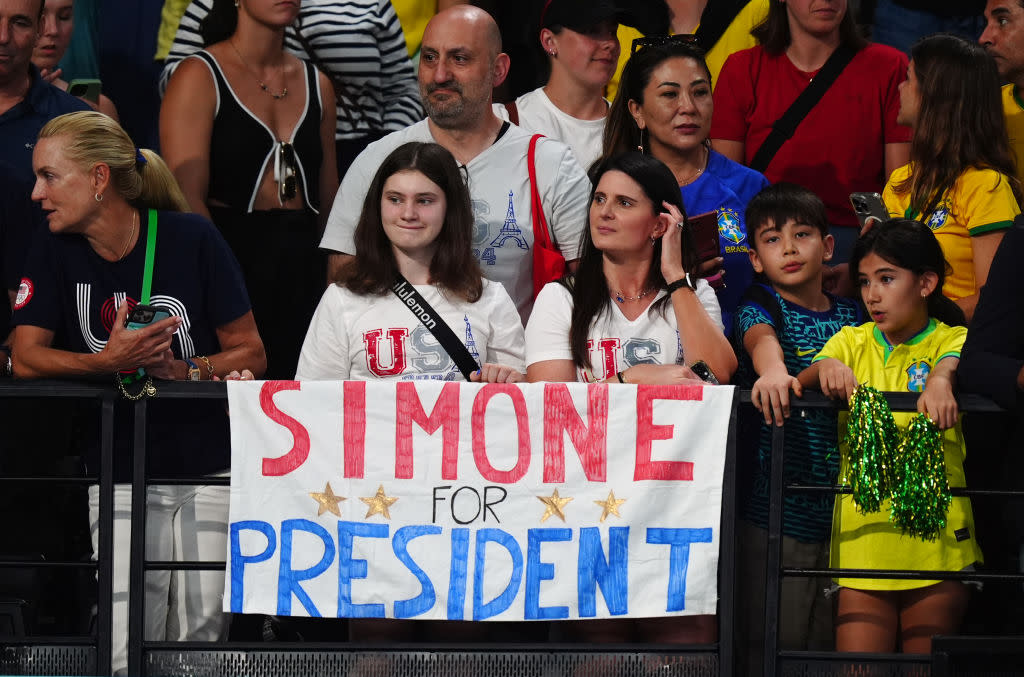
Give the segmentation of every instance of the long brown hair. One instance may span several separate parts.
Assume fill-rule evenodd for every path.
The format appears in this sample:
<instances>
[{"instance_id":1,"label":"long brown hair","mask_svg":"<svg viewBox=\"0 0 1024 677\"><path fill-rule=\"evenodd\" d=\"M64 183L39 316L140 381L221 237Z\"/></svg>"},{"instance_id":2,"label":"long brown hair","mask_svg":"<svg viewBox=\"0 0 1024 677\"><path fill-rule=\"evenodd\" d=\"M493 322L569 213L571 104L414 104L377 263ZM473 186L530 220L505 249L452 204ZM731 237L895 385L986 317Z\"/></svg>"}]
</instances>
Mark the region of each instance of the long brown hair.
<instances>
[{"instance_id":1,"label":"long brown hair","mask_svg":"<svg viewBox=\"0 0 1024 677\"><path fill-rule=\"evenodd\" d=\"M911 173L905 180L892 186L896 194L905 195L909 192L911 208L926 218L937 208L966 168L991 169L1003 175L1009 183L1017 200L1021 202L1021 186L1016 176L1015 160L1009 145L1000 92L1000 78L994 61L980 45L952 35L934 35L918 41L911 50L912 66L917 77L920 100L910 149Z\"/></svg>"},{"instance_id":2,"label":"long brown hair","mask_svg":"<svg viewBox=\"0 0 1024 677\"><path fill-rule=\"evenodd\" d=\"M751 34L770 54L777 55L783 53L789 46L792 38L789 23L787 3L771 0L768 14L764 21L752 30ZM848 6L839 26L840 43L858 51L868 43L859 32Z\"/></svg>"},{"instance_id":3,"label":"long brown hair","mask_svg":"<svg viewBox=\"0 0 1024 677\"><path fill-rule=\"evenodd\" d=\"M454 158L448 150L435 143L410 142L396 148L381 164L368 190L354 235L356 255L340 272L336 282L357 294L380 295L387 293L396 280L399 272L392 246L382 226L381 203L384 186L388 178L401 171L418 171L440 188L446 199L445 220L436 241L437 247L430 265L430 281L448 292L471 302L477 301L482 293L482 274L478 263L472 253L473 214L468 189Z\"/></svg>"},{"instance_id":4,"label":"long brown hair","mask_svg":"<svg viewBox=\"0 0 1024 677\"><path fill-rule=\"evenodd\" d=\"M563 284L571 290L573 301L569 336L571 353L574 364L581 368L592 368L586 346L589 331L593 323L602 313L609 312L612 304L603 266L604 254L593 243L588 209L587 221L581 234L579 263L574 277L564 279ZM652 156L633 151L600 160L592 170L591 204L602 176L609 171L618 171L627 175L639 185L651 203L653 216L661 214L663 201L675 205L685 217L681 194L674 176L667 166ZM667 285L660 268L662 240L658 238L653 242L647 287L663 290ZM684 270L696 270L697 257L690 228L683 228L681 245ZM664 313L669 304L669 296L663 296L654 307Z\"/></svg>"}]
</instances>

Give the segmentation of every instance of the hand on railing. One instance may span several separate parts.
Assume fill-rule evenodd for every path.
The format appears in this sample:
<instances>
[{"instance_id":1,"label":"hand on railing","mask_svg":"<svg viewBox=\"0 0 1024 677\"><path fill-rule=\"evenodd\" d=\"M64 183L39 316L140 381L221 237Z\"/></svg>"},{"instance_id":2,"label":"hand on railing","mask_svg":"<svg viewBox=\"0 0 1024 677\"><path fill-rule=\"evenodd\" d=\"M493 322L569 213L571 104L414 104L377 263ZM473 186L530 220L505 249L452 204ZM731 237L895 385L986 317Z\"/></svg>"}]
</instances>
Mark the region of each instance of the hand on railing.
<instances>
[{"instance_id":1,"label":"hand on railing","mask_svg":"<svg viewBox=\"0 0 1024 677\"><path fill-rule=\"evenodd\" d=\"M790 417L790 399L789 394L791 390L796 397L802 397L803 389L798 379L790 375L783 364L779 370L763 374L754 384L751 391L751 403L763 414L766 425L770 425L774 421L777 426L783 426L785 418Z\"/></svg>"},{"instance_id":2,"label":"hand on railing","mask_svg":"<svg viewBox=\"0 0 1024 677\"><path fill-rule=\"evenodd\" d=\"M858 383L851 368L841 361L833 358L826 358L817 362L819 371L818 375L822 393L827 397L849 401Z\"/></svg>"}]
</instances>

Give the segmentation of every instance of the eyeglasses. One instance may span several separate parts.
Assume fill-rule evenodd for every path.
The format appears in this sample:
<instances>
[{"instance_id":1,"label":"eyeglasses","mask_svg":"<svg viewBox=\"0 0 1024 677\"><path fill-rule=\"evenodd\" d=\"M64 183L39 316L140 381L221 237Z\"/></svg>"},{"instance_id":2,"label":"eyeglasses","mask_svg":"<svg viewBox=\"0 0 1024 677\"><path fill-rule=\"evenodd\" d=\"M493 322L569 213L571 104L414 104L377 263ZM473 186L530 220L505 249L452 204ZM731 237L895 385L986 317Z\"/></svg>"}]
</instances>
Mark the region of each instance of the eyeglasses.
<instances>
[{"instance_id":1,"label":"eyeglasses","mask_svg":"<svg viewBox=\"0 0 1024 677\"><path fill-rule=\"evenodd\" d=\"M677 34L675 35L662 35L646 36L634 39L631 46L631 54L635 53L640 50L647 47L668 45L675 44L685 44L699 47L696 34Z\"/></svg>"},{"instance_id":2,"label":"eyeglasses","mask_svg":"<svg viewBox=\"0 0 1024 677\"><path fill-rule=\"evenodd\" d=\"M294 150L291 144L287 142L279 142L275 156L274 175L278 186L279 200L282 204L295 198L297 194L297 170Z\"/></svg>"}]
</instances>

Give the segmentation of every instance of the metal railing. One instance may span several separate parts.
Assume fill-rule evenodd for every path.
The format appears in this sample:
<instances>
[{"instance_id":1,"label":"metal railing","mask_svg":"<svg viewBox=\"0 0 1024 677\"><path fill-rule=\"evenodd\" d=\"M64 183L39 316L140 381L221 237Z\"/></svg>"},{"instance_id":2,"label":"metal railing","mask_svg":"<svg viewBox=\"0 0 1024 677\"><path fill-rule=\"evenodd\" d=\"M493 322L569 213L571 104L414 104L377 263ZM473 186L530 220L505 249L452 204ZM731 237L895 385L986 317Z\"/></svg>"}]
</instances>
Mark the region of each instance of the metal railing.
<instances>
[{"instance_id":1,"label":"metal railing","mask_svg":"<svg viewBox=\"0 0 1024 677\"><path fill-rule=\"evenodd\" d=\"M300 675L317 674L408 675L605 675L648 675L656 666L661 674L733 676L737 646L735 634L735 563L737 407L750 405L750 391L735 391L723 480L720 541L718 641L710 645L691 646L639 645L586 645L567 643L365 645L343 641L327 643L179 642L149 641L144 638L144 574L151 570L223 569L224 561L192 562L146 561L145 556L146 485L159 484L229 484L228 477L163 478L147 476L145 447L148 404L143 400L131 405L134 410L128 642L128 674ZM52 637L0 638L5 653L0 655L0 673L109 674L112 618L113 492L113 446L117 394L113 387L58 381L18 382L0 382L0 404L6 398L53 397L98 400L101 408L101 471L97 477L32 477L0 478L0 484L50 482L99 484L99 562L0 562L0 567L91 567L97 570L98 600L95 633L86 637ZM788 576L821 576L921 578L929 579L1024 580L1024 575L971 572L864 571L783 567L781 559L782 504L785 492L844 492L840 486L784 485L784 428L773 427L764 633L765 677L776 677L788 663L811 675L805 666L818 664L826 671L837 665L881 665L898 666L927 665L931 657L779 651L778 628L781 578ZM176 382L160 384L158 399L226 399L225 384ZM909 392L886 395L894 412L915 410L917 396ZM1000 409L981 397L961 397L962 411L994 412ZM817 394L808 394L797 406L804 408L836 408L836 404ZM958 495L1022 496L1024 492L953 490Z\"/></svg>"}]
</instances>

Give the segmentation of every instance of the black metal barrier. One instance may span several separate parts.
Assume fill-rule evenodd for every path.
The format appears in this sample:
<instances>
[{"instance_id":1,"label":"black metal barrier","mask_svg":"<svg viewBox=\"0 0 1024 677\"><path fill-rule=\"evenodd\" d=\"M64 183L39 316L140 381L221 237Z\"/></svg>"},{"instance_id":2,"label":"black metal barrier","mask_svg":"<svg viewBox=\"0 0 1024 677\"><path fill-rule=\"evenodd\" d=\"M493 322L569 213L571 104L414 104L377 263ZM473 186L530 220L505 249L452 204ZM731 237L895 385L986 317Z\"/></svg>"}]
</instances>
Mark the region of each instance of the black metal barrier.
<instances>
[{"instance_id":1,"label":"black metal barrier","mask_svg":"<svg viewBox=\"0 0 1024 677\"><path fill-rule=\"evenodd\" d=\"M317 675L443 676L456 675L518 676L583 675L587 677L657 675L732 676L735 672L735 562L737 409L750 404L750 391L735 391L724 472L720 539L718 641L712 645L689 646L546 643L365 645L346 642L224 642L220 643L145 641L143 634L145 570L224 569L224 561L167 562L145 560L146 485L229 484L228 478L171 479L147 476L145 459L147 402L135 403L128 631L128 675L262 675L277 677ZM999 580L1024 581L1024 575L971 572L893 572L784 568L780 559L783 491L844 491L844 487L783 486L783 428L773 428L765 615L765 677L779 675L932 675L1003 674L964 671L965 658L982 646L972 638L936 638L933 656L880 655L779 651L777 624L782 576L819 576L880 577L880 573L893 578ZM16 483L100 484L98 562L0 561L0 571L16 567L89 567L97 571L97 610L95 630L85 637L0 637L0 674L106 675L111 673L113 514L114 485L111 472L100 472L98 477L0 477L0 486ZM12 398L74 398L99 401L101 412L101 468L113 468L114 402L119 396L113 387L60 381L0 382L0 404ZM159 399L226 399L225 384L176 382L159 384ZM986 638L983 651L1006 659L993 665L1003 665L1024 653L1024 638ZM917 397L911 393L891 393L887 396L894 411L914 411ZM972 412L996 412L1000 409L984 398L962 397L961 410ZM836 408L834 402L811 393L798 403L802 408ZM985 492L954 490L954 494L1024 496L1024 492Z\"/></svg>"}]
</instances>

